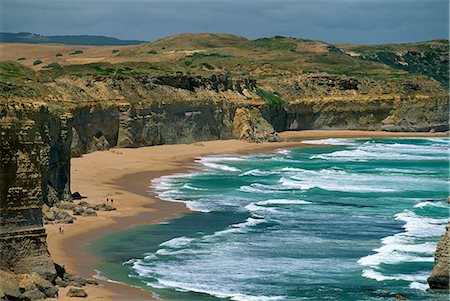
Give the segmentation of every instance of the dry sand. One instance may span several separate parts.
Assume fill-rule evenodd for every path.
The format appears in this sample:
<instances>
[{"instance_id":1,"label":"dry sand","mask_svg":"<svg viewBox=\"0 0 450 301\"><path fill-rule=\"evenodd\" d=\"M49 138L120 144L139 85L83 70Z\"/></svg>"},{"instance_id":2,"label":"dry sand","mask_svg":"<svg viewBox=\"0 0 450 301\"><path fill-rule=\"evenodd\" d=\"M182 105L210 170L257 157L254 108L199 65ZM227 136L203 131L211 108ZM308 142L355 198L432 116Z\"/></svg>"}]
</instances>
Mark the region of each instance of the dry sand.
<instances>
[{"instance_id":1,"label":"dry sand","mask_svg":"<svg viewBox=\"0 0 450 301\"><path fill-rule=\"evenodd\" d=\"M135 149L116 149L88 154L71 160L71 192L79 192L88 198L83 200L94 204L103 203L108 198L113 198L117 211L105 212L98 212L98 217L78 217L74 224L65 224L65 235L58 234L58 225L46 225L49 250L55 262L84 277L92 277L95 273L94 267L102 260L86 254L85 247L91 241L104 235L142 224L157 223L188 211L184 204L167 202L157 199L149 187L152 179L165 175L188 170L188 163L192 163L195 157L213 154L263 152L276 149L302 146L300 140L329 138L360 137L445 137L449 133L402 133L351 131L311 131L285 132L280 135L288 142L254 144L236 140L212 141L191 144L154 146ZM89 300L159 300L149 292L117 283L99 281L99 286L90 285L85 288ZM59 300L67 300L66 293L69 288L62 288Z\"/></svg>"}]
</instances>

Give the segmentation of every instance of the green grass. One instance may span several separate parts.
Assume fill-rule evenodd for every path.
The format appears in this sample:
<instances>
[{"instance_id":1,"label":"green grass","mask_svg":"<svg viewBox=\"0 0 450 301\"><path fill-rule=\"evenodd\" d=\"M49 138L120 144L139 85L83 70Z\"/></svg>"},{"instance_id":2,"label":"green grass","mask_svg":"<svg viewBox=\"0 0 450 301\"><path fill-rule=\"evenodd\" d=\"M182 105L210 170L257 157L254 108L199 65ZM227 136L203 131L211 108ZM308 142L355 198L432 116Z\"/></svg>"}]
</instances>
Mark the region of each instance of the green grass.
<instances>
[{"instance_id":1,"label":"green grass","mask_svg":"<svg viewBox=\"0 0 450 301\"><path fill-rule=\"evenodd\" d=\"M276 94L272 92L266 91L262 89L257 89L257 94L262 98L270 105L274 105L279 104L283 102L282 98Z\"/></svg>"}]
</instances>

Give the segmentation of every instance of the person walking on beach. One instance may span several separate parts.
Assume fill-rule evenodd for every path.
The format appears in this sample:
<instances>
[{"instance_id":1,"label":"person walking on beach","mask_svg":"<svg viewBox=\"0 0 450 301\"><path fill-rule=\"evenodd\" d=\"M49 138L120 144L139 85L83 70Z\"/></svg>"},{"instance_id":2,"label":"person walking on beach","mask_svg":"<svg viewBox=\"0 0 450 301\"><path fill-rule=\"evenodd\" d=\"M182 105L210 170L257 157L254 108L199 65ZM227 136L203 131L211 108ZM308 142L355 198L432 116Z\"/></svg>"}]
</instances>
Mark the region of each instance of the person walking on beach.
<instances>
[{"instance_id":1,"label":"person walking on beach","mask_svg":"<svg viewBox=\"0 0 450 301\"><path fill-rule=\"evenodd\" d=\"M111 205L113 203L113 199L111 197Z\"/></svg>"},{"instance_id":2,"label":"person walking on beach","mask_svg":"<svg viewBox=\"0 0 450 301\"><path fill-rule=\"evenodd\" d=\"M64 234L64 228L65 227L61 226L61 234Z\"/></svg>"},{"instance_id":3,"label":"person walking on beach","mask_svg":"<svg viewBox=\"0 0 450 301\"><path fill-rule=\"evenodd\" d=\"M109 198L107 198L106 201L107 204L109 202Z\"/></svg>"},{"instance_id":4,"label":"person walking on beach","mask_svg":"<svg viewBox=\"0 0 450 301\"><path fill-rule=\"evenodd\" d=\"M62 234L62 226L59 226L59 233Z\"/></svg>"}]
</instances>

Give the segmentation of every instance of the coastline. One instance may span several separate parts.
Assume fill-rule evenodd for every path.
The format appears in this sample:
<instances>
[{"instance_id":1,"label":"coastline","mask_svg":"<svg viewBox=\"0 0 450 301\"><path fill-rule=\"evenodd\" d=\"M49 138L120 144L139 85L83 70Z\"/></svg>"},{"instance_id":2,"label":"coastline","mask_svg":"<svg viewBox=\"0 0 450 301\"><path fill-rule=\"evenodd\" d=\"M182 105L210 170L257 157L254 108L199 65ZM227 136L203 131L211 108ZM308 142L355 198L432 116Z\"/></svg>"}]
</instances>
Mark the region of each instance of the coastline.
<instances>
[{"instance_id":1,"label":"coastline","mask_svg":"<svg viewBox=\"0 0 450 301\"><path fill-rule=\"evenodd\" d=\"M156 223L178 216L188 211L184 204L159 200L149 188L151 180L166 175L189 171L189 166L196 157L215 154L248 153L270 151L277 149L306 146L299 141L329 138L377 138L400 137L448 137L448 133L422 133L378 132L337 130L309 130L296 132L285 132L280 134L287 142L257 144L236 140L209 141L190 144L153 146L134 149L112 149L108 151L91 153L71 160L71 192L79 192L86 197L85 201L95 204L103 203L107 197L114 199L114 205L119 210L108 212L98 212L98 217L78 217L74 224L63 225L66 230L64 236L58 233L58 225L46 225L49 250L55 262L83 277L92 277L95 273L94 266L102 260L86 254L86 244L104 235L123 230L138 225ZM122 284L103 281L99 281L99 286L86 286L89 300L159 300L149 292ZM61 288L59 300L72 299L65 296L67 288Z\"/></svg>"}]
</instances>

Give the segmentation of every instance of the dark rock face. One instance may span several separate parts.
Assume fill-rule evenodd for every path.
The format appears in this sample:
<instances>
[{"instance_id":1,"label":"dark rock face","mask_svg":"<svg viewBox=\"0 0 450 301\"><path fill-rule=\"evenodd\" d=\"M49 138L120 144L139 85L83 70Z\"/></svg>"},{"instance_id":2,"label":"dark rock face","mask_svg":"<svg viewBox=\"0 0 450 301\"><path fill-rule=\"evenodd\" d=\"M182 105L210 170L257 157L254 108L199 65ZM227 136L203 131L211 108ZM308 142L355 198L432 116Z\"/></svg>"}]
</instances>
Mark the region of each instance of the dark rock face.
<instances>
[{"instance_id":1,"label":"dark rock face","mask_svg":"<svg viewBox=\"0 0 450 301\"><path fill-rule=\"evenodd\" d=\"M435 255L435 263L434 268L431 275L427 280L431 289L449 290L450 286L449 268L450 266L450 230L449 232L450 222L446 227L446 234L442 235L437 247Z\"/></svg>"},{"instance_id":2,"label":"dark rock face","mask_svg":"<svg viewBox=\"0 0 450 301\"><path fill-rule=\"evenodd\" d=\"M55 176L59 175L59 168L55 166L56 154L51 155L51 136L48 125L51 121L58 122L51 119L50 114L42 110L34 111L27 108L21 108L16 112L13 107L6 111L2 111L0 122L0 214L0 269L12 271L18 273L26 273L37 272L52 281L56 274L53 262L47 250L45 232L42 222L42 207L50 175L50 169L57 169Z\"/></svg>"}]
</instances>

